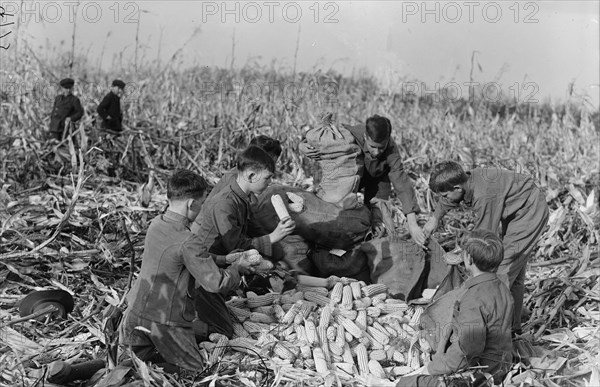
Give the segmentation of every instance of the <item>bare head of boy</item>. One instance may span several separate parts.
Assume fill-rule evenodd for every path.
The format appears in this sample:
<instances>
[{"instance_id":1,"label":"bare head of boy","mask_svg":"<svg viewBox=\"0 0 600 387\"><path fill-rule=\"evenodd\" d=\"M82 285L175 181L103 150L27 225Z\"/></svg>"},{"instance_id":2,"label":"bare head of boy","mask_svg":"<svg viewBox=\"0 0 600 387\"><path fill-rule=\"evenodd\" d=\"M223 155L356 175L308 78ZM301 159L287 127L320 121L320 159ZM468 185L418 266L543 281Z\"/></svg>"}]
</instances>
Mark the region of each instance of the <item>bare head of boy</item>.
<instances>
[{"instance_id":1,"label":"bare head of boy","mask_svg":"<svg viewBox=\"0 0 600 387\"><path fill-rule=\"evenodd\" d=\"M461 165L453 161L444 161L435 165L432 170L430 175L429 186L432 192L449 201L458 204L464 199L466 185L468 177ZM440 220L433 215L425 225L423 229L426 237L429 237L438 226Z\"/></svg>"},{"instance_id":2,"label":"bare head of boy","mask_svg":"<svg viewBox=\"0 0 600 387\"><path fill-rule=\"evenodd\" d=\"M481 229L476 229L466 236L462 242L463 252L463 261L467 270L475 277L481 274L490 272L495 273L503 259L504 253L502 242L498 236L489 230Z\"/></svg>"},{"instance_id":3,"label":"bare head of boy","mask_svg":"<svg viewBox=\"0 0 600 387\"><path fill-rule=\"evenodd\" d=\"M238 172L237 182L240 187L245 193L259 195L265 191L270 184L275 171L275 162L270 154L263 149L256 146L249 146L239 155L237 164ZM270 243L278 242L286 236L292 233L295 228L295 223L292 219L288 218L279 223L274 231L269 234Z\"/></svg>"},{"instance_id":4,"label":"bare head of boy","mask_svg":"<svg viewBox=\"0 0 600 387\"><path fill-rule=\"evenodd\" d=\"M249 146L257 146L261 148L265 151L272 157L276 163L282 153L282 149L280 141L264 135L260 135L251 139Z\"/></svg>"},{"instance_id":5,"label":"bare head of boy","mask_svg":"<svg viewBox=\"0 0 600 387\"><path fill-rule=\"evenodd\" d=\"M189 170L181 169L175 171L169 180L167 186L167 197L169 201L169 210L185 217L190 221L194 220L200 211L207 194L208 185L204 178L196 173Z\"/></svg>"},{"instance_id":6,"label":"bare head of boy","mask_svg":"<svg viewBox=\"0 0 600 387\"><path fill-rule=\"evenodd\" d=\"M391 136L391 123L389 119L378 115L374 115L366 120L366 128L364 138L366 151L374 158L377 158L385 152L389 144Z\"/></svg>"}]
</instances>

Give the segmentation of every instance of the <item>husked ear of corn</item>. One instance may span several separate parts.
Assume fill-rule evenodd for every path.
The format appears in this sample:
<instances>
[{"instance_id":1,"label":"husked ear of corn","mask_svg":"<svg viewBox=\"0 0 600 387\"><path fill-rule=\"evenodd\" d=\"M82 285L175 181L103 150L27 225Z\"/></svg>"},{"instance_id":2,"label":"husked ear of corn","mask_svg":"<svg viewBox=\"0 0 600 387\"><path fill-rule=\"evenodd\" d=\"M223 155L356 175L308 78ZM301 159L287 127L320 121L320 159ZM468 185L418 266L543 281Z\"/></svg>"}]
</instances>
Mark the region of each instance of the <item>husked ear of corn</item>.
<instances>
[{"instance_id":1,"label":"husked ear of corn","mask_svg":"<svg viewBox=\"0 0 600 387\"><path fill-rule=\"evenodd\" d=\"M353 297L355 300L359 300L361 297L361 286L359 282L352 282L348 285L350 285L352 292Z\"/></svg>"},{"instance_id":2,"label":"husked ear of corn","mask_svg":"<svg viewBox=\"0 0 600 387\"><path fill-rule=\"evenodd\" d=\"M366 330L367 324L367 314L366 310L360 310L357 312L357 316L355 322L358 327L364 330Z\"/></svg>"},{"instance_id":3,"label":"husked ear of corn","mask_svg":"<svg viewBox=\"0 0 600 387\"><path fill-rule=\"evenodd\" d=\"M277 296L273 293L267 293L263 295L248 296L246 303L249 308L254 308L273 304Z\"/></svg>"},{"instance_id":4,"label":"husked ear of corn","mask_svg":"<svg viewBox=\"0 0 600 387\"><path fill-rule=\"evenodd\" d=\"M275 320L270 316L269 315L257 312L252 312L249 318L250 321L255 322L268 324L275 323Z\"/></svg>"},{"instance_id":5,"label":"husked ear of corn","mask_svg":"<svg viewBox=\"0 0 600 387\"><path fill-rule=\"evenodd\" d=\"M212 365L219 361L222 356L223 355L228 344L229 340L226 336L221 334L213 333L208 337L212 341L217 343L211 354L208 361L209 364Z\"/></svg>"},{"instance_id":6,"label":"husked ear of corn","mask_svg":"<svg viewBox=\"0 0 600 387\"><path fill-rule=\"evenodd\" d=\"M323 278L305 275L298 275L297 278L298 284L307 287L322 287L327 288L329 285L329 281L327 278Z\"/></svg>"},{"instance_id":7,"label":"husked ear of corn","mask_svg":"<svg viewBox=\"0 0 600 387\"><path fill-rule=\"evenodd\" d=\"M233 323L234 337L250 337L250 335L240 323L235 322Z\"/></svg>"},{"instance_id":8,"label":"husked ear of corn","mask_svg":"<svg viewBox=\"0 0 600 387\"><path fill-rule=\"evenodd\" d=\"M261 254L255 249L251 249L246 251L245 250L243 257L252 265L256 265L260 263L262 258Z\"/></svg>"},{"instance_id":9,"label":"husked ear of corn","mask_svg":"<svg viewBox=\"0 0 600 387\"><path fill-rule=\"evenodd\" d=\"M291 351L284 345L280 342L279 342L274 345L274 350L275 355L282 359L291 361L292 363L295 359L295 354Z\"/></svg>"},{"instance_id":10,"label":"husked ear of corn","mask_svg":"<svg viewBox=\"0 0 600 387\"><path fill-rule=\"evenodd\" d=\"M370 351L369 355L369 359L372 360L382 361L387 359L387 355L385 350L381 349L379 350L374 350Z\"/></svg>"},{"instance_id":11,"label":"husked ear of corn","mask_svg":"<svg viewBox=\"0 0 600 387\"><path fill-rule=\"evenodd\" d=\"M318 334L320 341L321 347L323 351L324 357L327 363L331 363L331 359L329 351L329 347L328 345L329 341L327 337L326 327L320 325L317 329Z\"/></svg>"},{"instance_id":12,"label":"husked ear of corn","mask_svg":"<svg viewBox=\"0 0 600 387\"><path fill-rule=\"evenodd\" d=\"M389 343L389 336L385 333L371 326L367 326L367 331L371 337L373 337L375 340L383 345L385 345Z\"/></svg>"},{"instance_id":13,"label":"husked ear of corn","mask_svg":"<svg viewBox=\"0 0 600 387\"><path fill-rule=\"evenodd\" d=\"M275 194L271 196L271 201L274 208L280 220L283 221L290 218L289 211L288 213L287 207L283 201L283 200L279 194Z\"/></svg>"},{"instance_id":14,"label":"husked ear of corn","mask_svg":"<svg viewBox=\"0 0 600 387\"><path fill-rule=\"evenodd\" d=\"M340 282L337 282L333 287L331 291L330 296L331 302L335 304L339 304L341 302L342 298L343 289L344 285Z\"/></svg>"},{"instance_id":15,"label":"husked ear of corn","mask_svg":"<svg viewBox=\"0 0 600 387\"><path fill-rule=\"evenodd\" d=\"M328 365L325 359L325 356L322 349L318 347L313 348L313 357L315 364L316 371L321 374L326 374L329 372Z\"/></svg>"},{"instance_id":16,"label":"husked ear of corn","mask_svg":"<svg viewBox=\"0 0 600 387\"><path fill-rule=\"evenodd\" d=\"M331 301L327 296L314 292L310 291L306 291L304 295L305 300L313 302L320 306L324 306L328 305Z\"/></svg>"},{"instance_id":17,"label":"husked ear of corn","mask_svg":"<svg viewBox=\"0 0 600 387\"><path fill-rule=\"evenodd\" d=\"M318 344L319 340L317 332L317 328L312 320L307 319L306 321L305 319L305 326L306 336L308 340L308 341L311 345L315 345Z\"/></svg>"},{"instance_id":18,"label":"husked ear of corn","mask_svg":"<svg viewBox=\"0 0 600 387\"><path fill-rule=\"evenodd\" d=\"M319 322L319 326L325 326L325 327L329 326L332 314L332 308L330 305L326 305L321 309L321 313Z\"/></svg>"},{"instance_id":19,"label":"husked ear of corn","mask_svg":"<svg viewBox=\"0 0 600 387\"><path fill-rule=\"evenodd\" d=\"M296 292L292 293L286 293L282 294L279 300L280 304L293 304L296 302L304 299L304 295L303 292Z\"/></svg>"},{"instance_id":20,"label":"husked ear of corn","mask_svg":"<svg viewBox=\"0 0 600 387\"><path fill-rule=\"evenodd\" d=\"M343 288L342 295L342 299L341 306L348 309L351 309L353 305L353 300L352 291L349 285L345 285Z\"/></svg>"},{"instance_id":21,"label":"husked ear of corn","mask_svg":"<svg viewBox=\"0 0 600 387\"><path fill-rule=\"evenodd\" d=\"M417 327L418 326L420 322L420 318L424 310L425 309L421 306L416 306L413 314L410 320L409 325L413 327Z\"/></svg>"},{"instance_id":22,"label":"husked ear of corn","mask_svg":"<svg viewBox=\"0 0 600 387\"><path fill-rule=\"evenodd\" d=\"M327 339L330 341L335 341L336 338L337 328L333 326L328 326L326 331Z\"/></svg>"},{"instance_id":23,"label":"husked ear of corn","mask_svg":"<svg viewBox=\"0 0 600 387\"><path fill-rule=\"evenodd\" d=\"M243 324L244 329L251 334L259 334L262 332L267 332L270 330L270 326L267 324L260 323L248 321L245 321Z\"/></svg>"},{"instance_id":24,"label":"husked ear of corn","mask_svg":"<svg viewBox=\"0 0 600 387\"><path fill-rule=\"evenodd\" d=\"M363 296L368 297L366 296L373 298L375 295L387 292L388 288L385 284L370 284L372 285L363 286L361 289Z\"/></svg>"},{"instance_id":25,"label":"husked ear of corn","mask_svg":"<svg viewBox=\"0 0 600 387\"><path fill-rule=\"evenodd\" d=\"M400 364L406 364L406 359L403 353L399 351L395 350L393 353L392 358L392 360Z\"/></svg>"},{"instance_id":26,"label":"husked ear of corn","mask_svg":"<svg viewBox=\"0 0 600 387\"><path fill-rule=\"evenodd\" d=\"M371 374L379 378L384 379L386 378L386 374L383 368L379 362L380 361L374 360L373 359L368 361L368 367L370 374Z\"/></svg>"},{"instance_id":27,"label":"husked ear of corn","mask_svg":"<svg viewBox=\"0 0 600 387\"><path fill-rule=\"evenodd\" d=\"M403 376L408 374L413 371L411 367L407 366L397 366L392 368L392 373L395 376Z\"/></svg>"},{"instance_id":28,"label":"husked ear of corn","mask_svg":"<svg viewBox=\"0 0 600 387\"><path fill-rule=\"evenodd\" d=\"M329 345L329 349L332 355L333 354L338 356L342 356L344 351L343 347L338 344L338 343L334 341L331 341L327 344Z\"/></svg>"},{"instance_id":29,"label":"husked ear of corn","mask_svg":"<svg viewBox=\"0 0 600 387\"><path fill-rule=\"evenodd\" d=\"M351 334L354 338L359 338L363 336L363 333L361 329L352 321L341 315L337 315L336 318L336 322L344 327L345 331Z\"/></svg>"},{"instance_id":30,"label":"husked ear of corn","mask_svg":"<svg viewBox=\"0 0 600 387\"><path fill-rule=\"evenodd\" d=\"M235 317L241 322L243 322L250 318L251 312L245 309L238 308L233 306L229 306L228 308L231 314Z\"/></svg>"},{"instance_id":31,"label":"husked ear of corn","mask_svg":"<svg viewBox=\"0 0 600 387\"><path fill-rule=\"evenodd\" d=\"M286 313L281 306L282 305L277 304L273 304L273 314L277 320L281 321Z\"/></svg>"},{"instance_id":32,"label":"husked ear of corn","mask_svg":"<svg viewBox=\"0 0 600 387\"><path fill-rule=\"evenodd\" d=\"M292 323L293 322L295 317L298 313L300 310L302 306L302 301L297 301L297 302L293 304L291 308L287 311L281 320L281 323L286 324Z\"/></svg>"},{"instance_id":33,"label":"husked ear of corn","mask_svg":"<svg viewBox=\"0 0 600 387\"><path fill-rule=\"evenodd\" d=\"M359 371L362 376L366 376L369 374L368 357L367 351L366 347L362 344L358 344L354 349L356 354L358 367Z\"/></svg>"}]
</instances>

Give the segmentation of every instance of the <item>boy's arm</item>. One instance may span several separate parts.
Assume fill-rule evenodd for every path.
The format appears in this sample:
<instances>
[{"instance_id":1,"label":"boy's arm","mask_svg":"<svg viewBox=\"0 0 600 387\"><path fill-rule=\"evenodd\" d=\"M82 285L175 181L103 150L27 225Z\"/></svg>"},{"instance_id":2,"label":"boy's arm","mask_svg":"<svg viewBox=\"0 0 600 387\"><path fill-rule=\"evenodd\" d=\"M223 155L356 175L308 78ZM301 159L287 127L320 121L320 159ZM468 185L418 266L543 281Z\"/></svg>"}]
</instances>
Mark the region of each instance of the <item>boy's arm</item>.
<instances>
[{"instance_id":1,"label":"boy's arm","mask_svg":"<svg viewBox=\"0 0 600 387\"><path fill-rule=\"evenodd\" d=\"M193 235L182 245L182 253L184 264L196 281L197 286L201 286L209 292L216 293L225 293L238 287L241 279L237 266L231 266L226 269L219 268L211 255L209 255L203 247L200 239Z\"/></svg>"},{"instance_id":2,"label":"boy's arm","mask_svg":"<svg viewBox=\"0 0 600 387\"><path fill-rule=\"evenodd\" d=\"M453 373L468 366L471 359L480 355L484 351L486 340L486 325L479 308L476 300L470 300L466 297L460 302L460 310L457 317L452 322L454 331L451 338L451 344L445 353L435 353L427 367L428 372L432 375L437 375Z\"/></svg>"},{"instance_id":3,"label":"boy's arm","mask_svg":"<svg viewBox=\"0 0 600 387\"><path fill-rule=\"evenodd\" d=\"M242 232L245 219L241 219L239 212L234 203L227 201L223 201L216 204L212 213L213 220L223 244L227 251L230 252L239 249L245 250L253 248L259 251L263 255L272 256L272 245L268 235L255 238L250 238Z\"/></svg>"},{"instance_id":4,"label":"boy's arm","mask_svg":"<svg viewBox=\"0 0 600 387\"><path fill-rule=\"evenodd\" d=\"M73 110L74 110L70 117L71 121L74 122L78 121L83 115L84 114L84 110L79 99L80 98L75 97L74 99Z\"/></svg>"},{"instance_id":5,"label":"boy's arm","mask_svg":"<svg viewBox=\"0 0 600 387\"><path fill-rule=\"evenodd\" d=\"M387 161L390 169L388 176L402 204L402 210L406 216L411 213L419 213L420 209L417 202L415 193L412 182L404 169L397 145L390 139L391 143L390 146L392 147L387 157Z\"/></svg>"},{"instance_id":6,"label":"boy's arm","mask_svg":"<svg viewBox=\"0 0 600 387\"><path fill-rule=\"evenodd\" d=\"M502 217L502 214L504 210L504 197L501 195L496 196L492 195L488 195L479 199L474 199L473 206L475 214L474 229L482 228L487 229L495 233L498 231Z\"/></svg>"},{"instance_id":7,"label":"boy's arm","mask_svg":"<svg viewBox=\"0 0 600 387\"><path fill-rule=\"evenodd\" d=\"M108 116L108 111L107 111L109 104L110 94L107 94L100 103L97 108L97 112L100 116L101 118L106 119Z\"/></svg>"}]
</instances>

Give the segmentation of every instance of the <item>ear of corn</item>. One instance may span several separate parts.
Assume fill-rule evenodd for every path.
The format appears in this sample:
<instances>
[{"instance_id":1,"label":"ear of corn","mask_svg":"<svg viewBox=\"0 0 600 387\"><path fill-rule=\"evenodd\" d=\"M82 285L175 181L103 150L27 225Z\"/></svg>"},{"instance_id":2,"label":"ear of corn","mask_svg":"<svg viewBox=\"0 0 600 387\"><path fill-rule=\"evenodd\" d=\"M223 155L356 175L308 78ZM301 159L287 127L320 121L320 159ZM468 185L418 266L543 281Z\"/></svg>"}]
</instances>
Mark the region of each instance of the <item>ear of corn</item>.
<instances>
[{"instance_id":1,"label":"ear of corn","mask_svg":"<svg viewBox=\"0 0 600 387\"><path fill-rule=\"evenodd\" d=\"M341 306L348 309L352 309L353 304L353 300L352 291L349 285L345 285L342 290L342 297Z\"/></svg>"},{"instance_id":2,"label":"ear of corn","mask_svg":"<svg viewBox=\"0 0 600 387\"><path fill-rule=\"evenodd\" d=\"M372 285L363 286L361 289L362 295L365 296L372 297L378 294L384 293L387 292L387 286L383 284L370 284Z\"/></svg>"},{"instance_id":3,"label":"ear of corn","mask_svg":"<svg viewBox=\"0 0 600 387\"><path fill-rule=\"evenodd\" d=\"M276 297L274 293L267 293L267 294L248 297L246 302L248 307L250 308L254 308L262 306L270 305L275 301Z\"/></svg>"},{"instance_id":4,"label":"ear of corn","mask_svg":"<svg viewBox=\"0 0 600 387\"><path fill-rule=\"evenodd\" d=\"M294 361L295 357L294 353L289 350L286 346L281 343L277 343L274 347L274 354L280 358L292 362Z\"/></svg>"},{"instance_id":5,"label":"ear of corn","mask_svg":"<svg viewBox=\"0 0 600 387\"><path fill-rule=\"evenodd\" d=\"M234 337L250 337L250 335L240 323L234 322L233 325Z\"/></svg>"},{"instance_id":6,"label":"ear of corn","mask_svg":"<svg viewBox=\"0 0 600 387\"><path fill-rule=\"evenodd\" d=\"M417 306L415 309L413 314L410 320L409 325L413 327L417 327L418 326L420 322L420 318L423 312L424 308L421 306Z\"/></svg>"},{"instance_id":7,"label":"ear of corn","mask_svg":"<svg viewBox=\"0 0 600 387\"><path fill-rule=\"evenodd\" d=\"M387 355L385 350L381 349L382 350L372 350L369 354L369 359L373 360L382 361L387 359Z\"/></svg>"},{"instance_id":8,"label":"ear of corn","mask_svg":"<svg viewBox=\"0 0 600 387\"><path fill-rule=\"evenodd\" d=\"M300 310L302 303L302 301L297 301L297 302L293 304L291 308L287 311L281 320L281 323L286 324L292 323L293 322L296 315Z\"/></svg>"},{"instance_id":9,"label":"ear of corn","mask_svg":"<svg viewBox=\"0 0 600 387\"><path fill-rule=\"evenodd\" d=\"M316 371L321 374L326 374L329 372L328 365L325 359L325 356L322 349L316 346L313 350L313 358L315 365Z\"/></svg>"},{"instance_id":10,"label":"ear of corn","mask_svg":"<svg viewBox=\"0 0 600 387\"><path fill-rule=\"evenodd\" d=\"M397 366L392 368L392 374L395 376L403 376L409 374L411 371L412 373L412 368L407 366Z\"/></svg>"},{"instance_id":11,"label":"ear of corn","mask_svg":"<svg viewBox=\"0 0 600 387\"><path fill-rule=\"evenodd\" d=\"M305 300L313 302L320 306L324 306L328 305L331 301L328 297L322 294L310 291L306 291L304 295Z\"/></svg>"},{"instance_id":12,"label":"ear of corn","mask_svg":"<svg viewBox=\"0 0 600 387\"><path fill-rule=\"evenodd\" d=\"M321 314L319 322L319 326L325 326L325 327L329 326L332 314L332 309L330 305L325 305L321 310Z\"/></svg>"},{"instance_id":13,"label":"ear of corn","mask_svg":"<svg viewBox=\"0 0 600 387\"><path fill-rule=\"evenodd\" d=\"M360 299L362 295L361 292L361 286L359 282L352 282L349 284L352 291L353 298L356 300Z\"/></svg>"},{"instance_id":14,"label":"ear of corn","mask_svg":"<svg viewBox=\"0 0 600 387\"><path fill-rule=\"evenodd\" d=\"M247 310L232 306L229 306L228 308L230 312L236 318L240 321L243 322L249 318L252 312L251 312Z\"/></svg>"},{"instance_id":15,"label":"ear of corn","mask_svg":"<svg viewBox=\"0 0 600 387\"><path fill-rule=\"evenodd\" d=\"M369 373L368 358L367 351L366 347L362 344L358 344L355 348L356 355L357 359L358 368L361 375L366 377Z\"/></svg>"},{"instance_id":16,"label":"ear of corn","mask_svg":"<svg viewBox=\"0 0 600 387\"><path fill-rule=\"evenodd\" d=\"M308 287L300 285L298 285L297 288L299 291L306 292L310 292L320 294L326 297L329 293L328 289L324 287Z\"/></svg>"},{"instance_id":17,"label":"ear of corn","mask_svg":"<svg viewBox=\"0 0 600 387\"><path fill-rule=\"evenodd\" d=\"M357 317L355 320L356 325L363 330L365 330L367 326L367 314L366 310L359 310L357 313Z\"/></svg>"},{"instance_id":18,"label":"ear of corn","mask_svg":"<svg viewBox=\"0 0 600 387\"><path fill-rule=\"evenodd\" d=\"M305 326L306 336L308 340L308 342L312 345L317 345L319 341L317 332L317 328L312 320L305 320Z\"/></svg>"},{"instance_id":19,"label":"ear of corn","mask_svg":"<svg viewBox=\"0 0 600 387\"><path fill-rule=\"evenodd\" d=\"M252 312L249 318L250 321L255 322L268 324L273 323L275 323L275 319L270 316L266 314L256 312Z\"/></svg>"},{"instance_id":20,"label":"ear of corn","mask_svg":"<svg viewBox=\"0 0 600 387\"><path fill-rule=\"evenodd\" d=\"M219 339L216 341L216 345L211 354L208 361L209 365L212 365L219 361L222 356L223 355L228 344L229 340L225 335L217 334L218 336L213 337L214 333L210 335L211 342L216 340L214 339Z\"/></svg>"},{"instance_id":21,"label":"ear of corn","mask_svg":"<svg viewBox=\"0 0 600 387\"><path fill-rule=\"evenodd\" d=\"M379 378L384 379L386 378L386 374L381 365L377 360L368 360L368 365L369 373Z\"/></svg>"},{"instance_id":22,"label":"ear of corn","mask_svg":"<svg viewBox=\"0 0 600 387\"><path fill-rule=\"evenodd\" d=\"M324 278L317 277L305 275L298 275L297 278L298 284L307 287L320 287L327 288L329 283L328 279Z\"/></svg>"},{"instance_id":23,"label":"ear of corn","mask_svg":"<svg viewBox=\"0 0 600 387\"><path fill-rule=\"evenodd\" d=\"M329 350L329 346L328 345L329 341L327 337L327 331L326 327L320 325L317 329L321 347L322 348L324 357L327 362L328 363L332 362L331 361Z\"/></svg>"},{"instance_id":24,"label":"ear of corn","mask_svg":"<svg viewBox=\"0 0 600 387\"><path fill-rule=\"evenodd\" d=\"M337 304L338 304L342 301L342 297L343 289L344 285L340 282L337 282L333 287L331 291L330 298L332 303Z\"/></svg>"}]
</instances>

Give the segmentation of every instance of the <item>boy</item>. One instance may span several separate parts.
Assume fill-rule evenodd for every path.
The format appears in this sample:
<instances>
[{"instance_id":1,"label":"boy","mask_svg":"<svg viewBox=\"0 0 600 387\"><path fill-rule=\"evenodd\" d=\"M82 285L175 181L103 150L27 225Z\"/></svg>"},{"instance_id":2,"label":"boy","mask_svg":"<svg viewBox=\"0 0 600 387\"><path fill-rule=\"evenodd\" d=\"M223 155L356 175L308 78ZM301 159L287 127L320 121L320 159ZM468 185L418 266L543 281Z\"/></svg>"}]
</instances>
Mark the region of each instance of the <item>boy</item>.
<instances>
[{"instance_id":1,"label":"boy","mask_svg":"<svg viewBox=\"0 0 600 387\"><path fill-rule=\"evenodd\" d=\"M249 146L258 146L267 152L273 159L275 163L276 163L282 152L280 141L264 135L260 135L251 139ZM237 168L234 168L226 172L225 172L217 184L212 189L206 200L209 201L218 193L228 186L237 178L238 174ZM197 221L199 224L199 219Z\"/></svg>"},{"instance_id":2,"label":"boy","mask_svg":"<svg viewBox=\"0 0 600 387\"><path fill-rule=\"evenodd\" d=\"M514 308L512 330L515 335L521 335L521 316L524 292L524 285L527 263L535 248L548 220L549 212L543 192L538 188L531 177L511 171L495 168L479 168L466 172L457 162L445 161L434 166L429 182L430 189L441 196L433 216L423 228L427 237L438 227L439 221L450 208L455 208L462 201L476 212L475 228L486 228L501 236L504 248L504 258L497 271L499 278L509 287L514 300Z\"/></svg>"},{"instance_id":3,"label":"boy","mask_svg":"<svg viewBox=\"0 0 600 387\"><path fill-rule=\"evenodd\" d=\"M248 224L250 216L250 208L253 195L260 195L269 185L275 170L275 163L272 157L264 150L256 146L250 146L242 152L238 158L237 167L237 177L231 181L229 185L217 192L205 205L202 214L192 226L192 232L196 233L202 241L206 249L213 254L224 255L238 249L246 250L255 249L268 258L272 256L272 244L278 242L288 235L292 233L295 227L293 220L281 221L273 232L267 235L253 238L248 237ZM216 264L223 265L227 263L218 259Z\"/></svg>"},{"instance_id":4,"label":"boy","mask_svg":"<svg viewBox=\"0 0 600 387\"><path fill-rule=\"evenodd\" d=\"M391 137L392 128L390 120L377 114L366 119L366 124L353 126L344 125L352 134L362 151L364 158L364 169L359 188L364 188L364 202L366 206L371 206L371 199L376 198L387 200L391 194L392 185L402 204L402 209L407 218L408 229L413 240L420 245L424 245L426 239L422 229L417 225L416 214L420 212L411 181L403 166L398 147ZM316 159L320 157L319 149L310 146L306 142L302 142L299 147L300 151L310 158ZM372 221L378 235L382 233L380 216L376 213Z\"/></svg>"},{"instance_id":5,"label":"boy","mask_svg":"<svg viewBox=\"0 0 600 387\"><path fill-rule=\"evenodd\" d=\"M98 106L97 111L99 115L103 120L102 125L104 129L115 132L122 132L122 122L123 116L122 116L120 100L124 93L125 83L121 80L116 79L112 82L111 91L106 95Z\"/></svg>"},{"instance_id":6,"label":"boy","mask_svg":"<svg viewBox=\"0 0 600 387\"><path fill-rule=\"evenodd\" d=\"M72 89L74 84L74 80L70 78L64 78L59 83L62 89L60 95L56 96L51 116L49 131L49 138L62 141L65 129L69 130L70 124L76 122L83 116L84 112L79 98L72 94Z\"/></svg>"},{"instance_id":7,"label":"boy","mask_svg":"<svg viewBox=\"0 0 600 387\"><path fill-rule=\"evenodd\" d=\"M492 232L484 229L476 229L463 240L463 261L470 276L457 291L457 296L451 323L452 330L450 336L443 339L442 350L435 353L421 374L399 379L397 386L432 387L442 385L439 381L440 376L447 375L476 366L482 367L478 371L492 375L495 385L500 384L512 365L511 329L513 302L508 288L500 280L495 273L502 260L503 248L501 240ZM487 385L480 382L485 378L476 372L475 386ZM426 327L447 330L448 327Z\"/></svg>"},{"instance_id":8,"label":"boy","mask_svg":"<svg viewBox=\"0 0 600 387\"><path fill-rule=\"evenodd\" d=\"M253 271L242 254L233 254L222 258L232 262L226 270L217 267L212 257L203 249L201 241L187 228L199 213L206 195L207 184L201 176L188 170L177 170L168 182L167 195L170 205L166 213L156 217L148 228L140 273L128 297L128 306L120 327L120 343L131 347L134 353L144 361L152 361L173 370L173 366L195 371L203 370L204 364L196 340L192 322L195 317L194 303L187 290L196 282L196 291L207 299L237 288L240 282L240 274ZM208 305L206 310L197 310L200 314L214 321L213 327L220 325L219 316L212 313L212 305ZM226 307L223 314L227 316Z\"/></svg>"}]
</instances>

